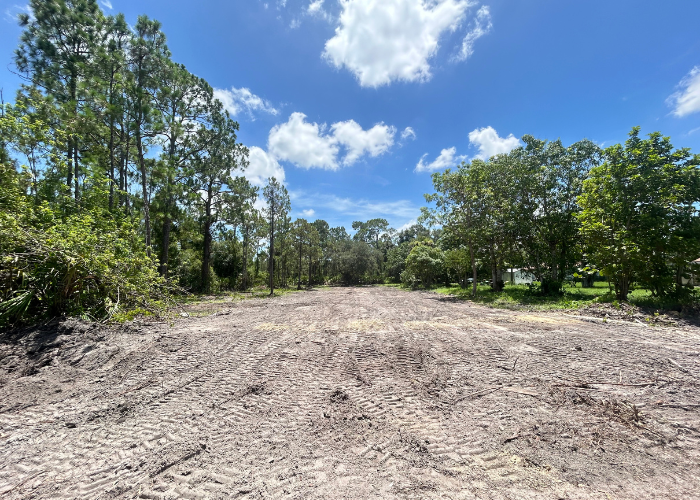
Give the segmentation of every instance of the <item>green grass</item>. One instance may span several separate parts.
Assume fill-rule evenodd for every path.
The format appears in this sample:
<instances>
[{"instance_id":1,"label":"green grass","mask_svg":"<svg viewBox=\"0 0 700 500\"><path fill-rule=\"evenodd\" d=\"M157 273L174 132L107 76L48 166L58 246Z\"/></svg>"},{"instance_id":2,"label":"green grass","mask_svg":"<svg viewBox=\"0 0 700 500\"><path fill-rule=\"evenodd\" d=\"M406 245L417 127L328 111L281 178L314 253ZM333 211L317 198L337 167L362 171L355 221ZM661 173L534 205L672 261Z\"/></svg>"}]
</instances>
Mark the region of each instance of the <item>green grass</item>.
<instances>
[{"instance_id":1,"label":"green grass","mask_svg":"<svg viewBox=\"0 0 700 500\"><path fill-rule=\"evenodd\" d=\"M519 309L553 310L562 309L578 309L593 303L616 303L614 292L611 292L606 282L595 282L593 287L588 288L565 286L563 294L558 296L544 296L531 292L526 285L506 285L503 291L499 293L491 291L490 287L486 285L478 285L476 298L471 296L472 288L464 289L456 285L447 287L440 287L432 289L437 293L456 296L461 299L468 300L498 308ZM645 289L635 289L629 295L629 303L646 309L675 310L679 307L678 301L671 297L665 298L653 297L650 291Z\"/></svg>"}]
</instances>

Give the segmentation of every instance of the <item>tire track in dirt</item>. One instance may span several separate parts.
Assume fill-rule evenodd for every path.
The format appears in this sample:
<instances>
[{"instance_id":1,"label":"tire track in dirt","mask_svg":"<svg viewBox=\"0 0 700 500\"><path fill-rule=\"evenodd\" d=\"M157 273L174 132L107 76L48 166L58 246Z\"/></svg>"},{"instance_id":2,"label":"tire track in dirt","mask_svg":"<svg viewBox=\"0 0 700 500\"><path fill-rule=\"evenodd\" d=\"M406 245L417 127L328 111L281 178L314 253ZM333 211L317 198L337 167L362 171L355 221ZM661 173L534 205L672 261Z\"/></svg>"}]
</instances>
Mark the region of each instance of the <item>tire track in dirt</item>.
<instances>
[{"instance_id":1,"label":"tire track in dirt","mask_svg":"<svg viewBox=\"0 0 700 500\"><path fill-rule=\"evenodd\" d=\"M116 349L101 367L49 365L37 375L21 378L21 393L1 386L2 394L17 409L28 395L34 406L0 414L0 495L4 498L441 498L696 498L700 480L700 436L698 411L700 362L698 329L663 329L634 325L592 323L561 314L514 313L445 300L436 295L377 287L304 292L270 300L250 300L223 306L214 316L181 320L172 327L150 325L152 340L133 344L139 337L117 332L105 341L105 349ZM64 399L38 390L53 378L64 377L71 389ZM642 412L636 419L627 402L635 403Z\"/></svg>"}]
</instances>

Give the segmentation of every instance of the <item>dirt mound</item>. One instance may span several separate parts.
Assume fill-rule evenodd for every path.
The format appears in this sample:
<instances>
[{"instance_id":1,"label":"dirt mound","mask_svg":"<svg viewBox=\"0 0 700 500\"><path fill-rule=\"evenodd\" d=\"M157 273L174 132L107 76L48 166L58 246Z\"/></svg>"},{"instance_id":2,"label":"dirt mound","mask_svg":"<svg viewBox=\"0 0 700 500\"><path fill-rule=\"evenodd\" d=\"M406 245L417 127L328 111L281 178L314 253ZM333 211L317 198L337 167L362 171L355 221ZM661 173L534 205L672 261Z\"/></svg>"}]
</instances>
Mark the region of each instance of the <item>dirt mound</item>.
<instances>
[{"instance_id":1,"label":"dirt mound","mask_svg":"<svg viewBox=\"0 0 700 500\"><path fill-rule=\"evenodd\" d=\"M115 352L114 348L104 345L105 336L100 325L71 319L61 321L54 321L36 327L7 331L0 335L0 380L6 380L19 376L29 376L38 373L40 369L58 362L90 369L104 364Z\"/></svg>"},{"instance_id":2,"label":"dirt mound","mask_svg":"<svg viewBox=\"0 0 700 500\"><path fill-rule=\"evenodd\" d=\"M686 307L681 311L663 311L644 308L626 303L622 302L618 304L606 303L592 303L576 311L578 314L616 320L628 321L652 325L676 327L677 326L700 326L700 311L693 308Z\"/></svg>"}]
</instances>

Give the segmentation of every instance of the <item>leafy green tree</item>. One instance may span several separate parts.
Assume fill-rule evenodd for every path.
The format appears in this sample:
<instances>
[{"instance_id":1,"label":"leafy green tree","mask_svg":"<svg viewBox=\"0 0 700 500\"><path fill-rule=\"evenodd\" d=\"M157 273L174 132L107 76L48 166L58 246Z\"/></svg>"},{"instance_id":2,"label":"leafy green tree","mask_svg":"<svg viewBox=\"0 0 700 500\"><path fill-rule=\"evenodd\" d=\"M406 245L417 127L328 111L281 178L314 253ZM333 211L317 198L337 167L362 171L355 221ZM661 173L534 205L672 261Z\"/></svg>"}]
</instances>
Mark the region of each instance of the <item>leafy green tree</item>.
<instances>
[{"instance_id":1,"label":"leafy green tree","mask_svg":"<svg viewBox=\"0 0 700 500\"><path fill-rule=\"evenodd\" d=\"M402 274L406 266L406 260L411 250L412 246L413 240L406 240L388 250L385 268L385 276L395 283L400 282Z\"/></svg>"},{"instance_id":2,"label":"leafy green tree","mask_svg":"<svg viewBox=\"0 0 700 500\"><path fill-rule=\"evenodd\" d=\"M444 269L444 253L430 240L425 240L420 242L415 242L406 260L406 265L405 270L402 275L402 281L411 284L415 282L414 277L419 281L423 287L428 288L432 285L436 277L440 275Z\"/></svg>"},{"instance_id":3,"label":"leafy green tree","mask_svg":"<svg viewBox=\"0 0 700 500\"><path fill-rule=\"evenodd\" d=\"M380 236L389 229L389 225L387 219L376 218L366 221L368 222L355 221L352 223L352 227L356 232L354 239L358 241L363 241L374 244L375 248L379 250L379 244Z\"/></svg>"},{"instance_id":4,"label":"leafy green tree","mask_svg":"<svg viewBox=\"0 0 700 500\"><path fill-rule=\"evenodd\" d=\"M454 247L465 246L468 250L472 273L472 294L476 296L477 284L477 258L482 254L487 230L487 214L488 210L486 193L487 189L484 162L476 160L471 163L462 163L455 172L449 169L444 172L436 172L432 177L436 193L426 196L426 200L435 203L433 214L437 222L441 224L445 231L445 238L451 241Z\"/></svg>"},{"instance_id":5,"label":"leafy green tree","mask_svg":"<svg viewBox=\"0 0 700 500\"><path fill-rule=\"evenodd\" d=\"M431 234L429 229L420 224L414 224L400 231L396 235L396 244L400 245L405 242L411 242L417 240L427 239L431 238Z\"/></svg>"},{"instance_id":6,"label":"leafy green tree","mask_svg":"<svg viewBox=\"0 0 700 500\"><path fill-rule=\"evenodd\" d=\"M86 106L90 108L96 122L101 124L101 127L95 127L95 132L106 130L107 137L96 137L97 142L106 143L106 169L109 180L109 209L114 210L117 184L116 173L118 168L119 150L123 147L124 137L119 132L118 125L125 112L125 106L127 51L132 36L123 14L105 18L104 31L96 51L94 75L89 86L86 90L88 102Z\"/></svg>"},{"instance_id":7,"label":"leafy green tree","mask_svg":"<svg viewBox=\"0 0 700 500\"><path fill-rule=\"evenodd\" d=\"M335 258L337 261L337 271L340 276L341 281L345 284L351 285L358 284L362 282L371 282L375 281L379 272L378 262L381 257L378 250L365 242L347 239L339 241L339 249Z\"/></svg>"},{"instance_id":8,"label":"leafy green tree","mask_svg":"<svg viewBox=\"0 0 700 500\"><path fill-rule=\"evenodd\" d=\"M320 256L321 262L318 270L319 278L322 280L328 269L330 254L330 249L331 237L329 224L324 220L319 219L311 223L317 230L319 237L319 243L321 258Z\"/></svg>"},{"instance_id":9,"label":"leafy green tree","mask_svg":"<svg viewBox=\"0 0 700 500\"><path fill-rule=\"evenodd\" d=\"M566 147L559 141L547 142L527 135L522 138L526 145L515 150L508 155L510 167L514 180L514 192L517 202L513 214L519 225L516 231L526 266L540 279L544 293L559 293L565 276L581 258L579 241L580 235L577 216L580 210L576 199L581 195L583 183L590 169L600 163L601 149L591 141L583 140Z\"/></svg>"},{"instance_id":10,"label":"leafy green tree","mask_svg":"<svg viewBox=\"0 0 700 500\"><path fill-rule=\"evenodd\" d=\"M310 224L304 219L301 218L294 221L293 228L293 239L294 245L298 259L297 273L298 277L297 282L297 289L301 291L302 275L302 258L310 243L309 233L310 231Z\"/></svg>"},{"instance_id":11,"label":"leafy green tree","mask_svg":"<svg viewBox=\"0 0 700 500\"><path fill-rule=\"evenodd\" d=\"M463 247L452 248L444 252L444 264L446 269L454 271L458 278L460 284L464 289L468 282L468 277L471 265L469 253L467 249Z\"/></svg>"},{"instance_id":12,"label":"leafy green tree","mask_svg":"<svg viewBox=\"0 0 700 500\"><path fill-rule=\"evenodd\" d=\"M30 192L38 202L38 187L42 171L46 170L49 164L62 165L63 158L55 154L63 144L64 136L55 130L56 120L55 109L50 98L45 97L34 87L22 87L18 93L16 102L14 106L6 106L1 119L0 131L5 139L5 145L23 156L27 163L31 177Z\"/></svg>"},{"instance_id":13,"label":"leafy green tree","mask_svg":"<svg viewBox=\"0 0 700 500\"><path fill-rule=\"evenodd\" d=\"M624 146L618 144L605 149L605 163L591 170L578 202L583 210L579 216L590 260L613 282L618 300L627 300L632 283L637 280L647 285L658 295L668 294L685 264L700 253L700 231L698 205L700 201L700 156L691 154L688 149L674 150L669 138L655 131L646 140L639 137L640 127L634 127Z\"/></svg>"}]
</instances>

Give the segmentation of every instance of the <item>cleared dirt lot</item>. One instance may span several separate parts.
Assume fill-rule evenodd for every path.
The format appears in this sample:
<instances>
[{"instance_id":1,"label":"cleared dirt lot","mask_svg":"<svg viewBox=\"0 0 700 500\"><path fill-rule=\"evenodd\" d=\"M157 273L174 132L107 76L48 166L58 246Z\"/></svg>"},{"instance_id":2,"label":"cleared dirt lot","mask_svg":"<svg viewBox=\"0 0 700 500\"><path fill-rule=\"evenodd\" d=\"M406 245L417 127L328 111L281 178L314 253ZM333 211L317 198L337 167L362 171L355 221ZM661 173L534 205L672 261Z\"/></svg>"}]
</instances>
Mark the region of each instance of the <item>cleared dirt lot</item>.
<instances>
[{"instance_id":1,"label":"cleared dirt lot","mask_svg":"<svg viewBox=\"0 0 700 500\"><path fill-rule=\"evenodd\" d=\"M375 287L332 289L219 305L216 315L178 320L174 325L150 324L109 330L79 323L46 326L20 338L4 336L0 345L0 498L552 498L700 498L700 328L648 327L637 323L605 322L565 315L495 310L427 293Z\"/></svg>"}]
</instances>

